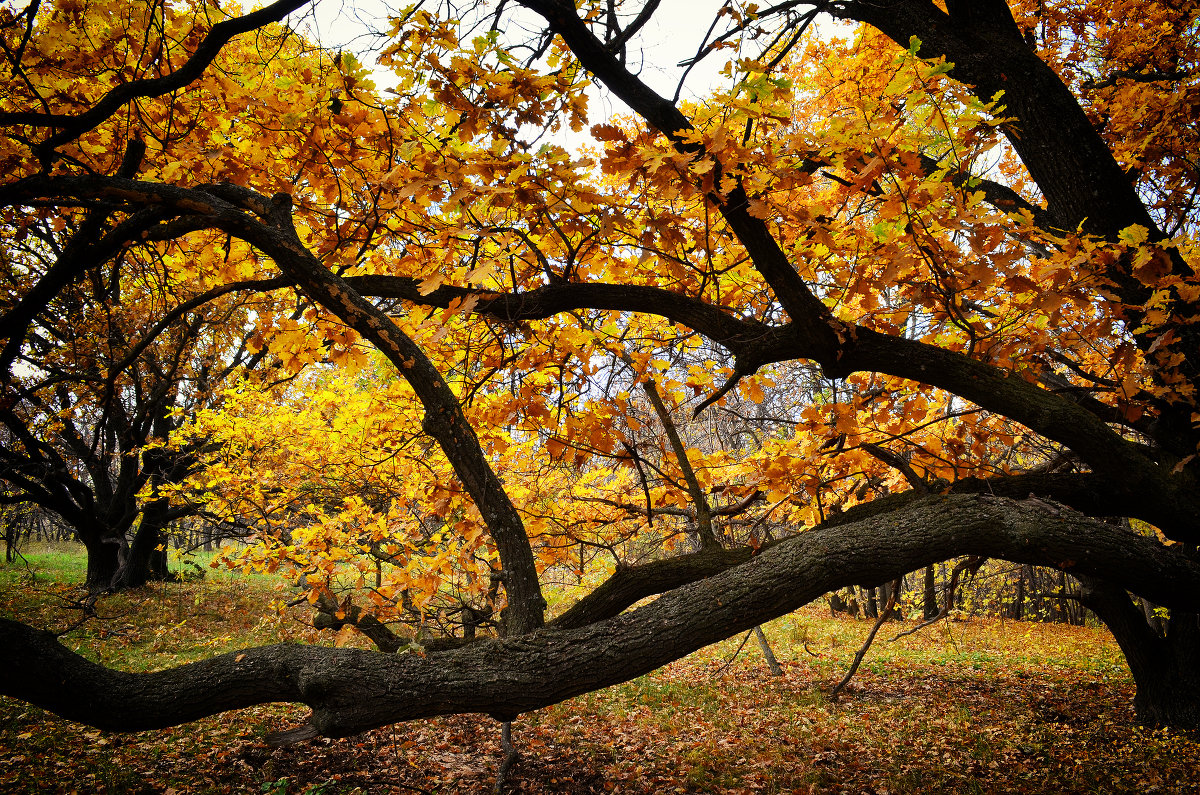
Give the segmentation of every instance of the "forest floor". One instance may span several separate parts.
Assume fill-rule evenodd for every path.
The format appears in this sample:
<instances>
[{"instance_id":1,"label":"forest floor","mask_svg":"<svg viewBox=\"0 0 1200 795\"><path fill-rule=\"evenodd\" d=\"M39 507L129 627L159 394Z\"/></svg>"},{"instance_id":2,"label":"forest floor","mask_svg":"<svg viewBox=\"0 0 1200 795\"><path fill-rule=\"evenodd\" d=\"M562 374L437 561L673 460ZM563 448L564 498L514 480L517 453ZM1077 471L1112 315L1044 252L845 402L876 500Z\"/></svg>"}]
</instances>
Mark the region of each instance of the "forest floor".
<instances>
[{"instance_id":1,"label":"forest floor","mask_svg":"<svg viewBox=\"0 0 1200 795\"><path fill-rule=\"evenodd\" d=\"M1133 686L1118 649L1104 629L973 618L945 621L892 643L888 640L914 622L898 622L884 627L855 678L836 702L828 694L847 669L871 622L831 617L823 605L811 605L764 627L785 674L771 677L752 637L738 652L741 637L712 646L642 678L522 716L512 727L520 757L508 777L506 791L538 793L604 792L903 793L1200 793L1200 742L1179 733L1143 730L1132 721ZM273 749L264 743L266 733L302 724L306 708L273 704L217 716L173 729L125 735L92 730L8 698L0 698L0 793L264 793L268 795L489 792L502 759L499 724L484 716L468 715L403 724L340 740L321 739ZM270 579L220 574L182 583L159 584L101 601L96 617L64 636L63 643L92 659L127 670L152 670L242 647L284 641L331 642L307 628L302 610L271 610L283 596ZM0 567L0 615L60 631L79 619L79 556L61 553L28 556L30 562Z\"/></svg>"}]
</instances>

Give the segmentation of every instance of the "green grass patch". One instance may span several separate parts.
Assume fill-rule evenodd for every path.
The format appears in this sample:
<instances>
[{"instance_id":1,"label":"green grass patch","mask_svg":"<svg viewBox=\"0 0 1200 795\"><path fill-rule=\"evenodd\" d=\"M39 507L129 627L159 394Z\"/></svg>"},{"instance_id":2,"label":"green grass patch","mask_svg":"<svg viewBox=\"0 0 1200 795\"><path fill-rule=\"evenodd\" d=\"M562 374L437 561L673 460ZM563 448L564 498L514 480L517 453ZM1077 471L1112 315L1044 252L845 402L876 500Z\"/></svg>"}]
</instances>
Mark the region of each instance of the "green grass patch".
<instances>
[{"instance_id":1,"label":"green grass patch","mask_svg":"<svg viewBox=\"0 0 1200 795\"><path fill-rule=\"evenodd\" d=\"M86 559L82 545L75 543L30 542L24 545L15 561L7 563L0 563L0 588L9 588L19 584L55 583L60 584L83 584L86 572Z\"/></svg>"}]
</instances>

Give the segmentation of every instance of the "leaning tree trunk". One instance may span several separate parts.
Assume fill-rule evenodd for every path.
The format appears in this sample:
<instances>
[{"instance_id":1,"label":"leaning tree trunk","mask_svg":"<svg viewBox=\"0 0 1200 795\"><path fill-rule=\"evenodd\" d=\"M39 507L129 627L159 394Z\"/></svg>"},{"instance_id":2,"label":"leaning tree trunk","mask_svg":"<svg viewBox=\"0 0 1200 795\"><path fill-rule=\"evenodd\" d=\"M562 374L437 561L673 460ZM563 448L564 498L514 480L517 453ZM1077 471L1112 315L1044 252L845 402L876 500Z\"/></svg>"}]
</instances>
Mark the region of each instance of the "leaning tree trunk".
<instances>
[{"instance_id":1,"label":"leaning tree trunk","mask_svg":"<svg viewBox=\"0 0 1200 795\"><path fill-rule=\"evenodd\" d=\"M1071 561L1075 576L1103 577L1120 588L1097 586L1095 602L1127 653L1139 684L1139 714L1149 722L1166 722L1183 729L1200 730L1200 689L1187 673L1188 654L1200 630L1193 615L1172 633L1172 644L1158 643L1121 587L1180 611L1200 611L1200 562L1177 549L1063 509L1048 513L1039 501L1017 501L985 495L936 495L907 504L903 510L809 530L770 546L745 561L670 590L648 603L572 630L551 625L519 637L480 640L457 649L416 654L387 654L359 649L290 645L249 648L154 673L132 673L104 668L61 646L56 635L0 618L0 692L99 728L131 732L174 725L227 710L276 701L302 702L313 708L308 727L290 737L346 736L404 720L456 713L484 713L506 722L523 713L634 678L707 645L747 630L851 583L880 583L941 560L967 555L1023 562Z\"/></svg>"},{"instance_id":2,"label":"leaning tree trunk","mask_svg":"<svg viewBox=\"0 0 1200 795\"><path fill-rule=\"evenodd\" d=\"M17 557L22 529L20 522L14 517L5 522L4 538L5 536L5 563L14 563Z\"/></svg>"},{"instance_id":3,"label":"leaning tree trunk","mask_svg":"<svg viewBox=\"0 0 1200 795\"><path fill-rule=\"evenodd\" d=\"M142 519L130 545L128 555L120 574L113 584L113 588L135 588L144 585L151 580L161 581L171 579L167 564L166 536L165 532L168 501L163 498L148 504L143 510Z\"/></svg>"},{"instance_id":4,"label":"leaning tree trunk","mask_svg":"<svg viewBox=\"0 0 1200 795\"><path fill-rule=\"evenodd\" d=\"M1124 653L1136 686L1134 705L1139 722L1149 726L1200 727L1200 625L1200 614L1173 611L1163 636L1154 631L1123 589L1089 578L1080 578L1082 585L1081 601L1101 618L1108 627Z\"/></svg>"}]
</instances>

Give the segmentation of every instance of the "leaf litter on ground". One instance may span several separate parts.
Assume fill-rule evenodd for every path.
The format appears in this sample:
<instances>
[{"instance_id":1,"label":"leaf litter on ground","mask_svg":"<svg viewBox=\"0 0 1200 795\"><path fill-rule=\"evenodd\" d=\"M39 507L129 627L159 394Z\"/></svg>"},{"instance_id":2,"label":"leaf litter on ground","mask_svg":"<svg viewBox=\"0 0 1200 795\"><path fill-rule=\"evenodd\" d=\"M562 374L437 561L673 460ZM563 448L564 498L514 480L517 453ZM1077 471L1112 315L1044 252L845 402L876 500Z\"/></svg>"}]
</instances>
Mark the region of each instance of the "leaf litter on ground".
<instances>
[{"instance_id":1,"label":"leaf litter on ground","mask_svg":"<svg viewBox=\"0 0 1200 795\"><path fill-rule=\"evenodd\" d=\"M827 793L1044 792L1200 792L1200 743L1178 732L1145 730L1134 723L1132 681L1113 640L1103 629L973 618L944 622L890 644L882 632L856 676L835 703L827 695L845 671L871 624L830 615L821 606L812 605L767 625L767 635L785 671L773 678L754 644L745 645L730 664L740 637L710 647L633 681L522 716L513 726L520 758L508 776L507 791L535 793L672 792ZM265 734L302 723L308 710L301 705L264 705L165 730L123 735L89 729L8 698L0 699L0 793L338 793L489 792L501 763L500 724L483 715L452 716L386 727L344 740L318 739L276 749L265 744ZM269 583L227 580L161 584L106 599L97 606L99 616L63 639L83 655L127 670L152 670L250 645L297 640L333 643L311 631L299 610L263 615L262 605L280 598ZM16 588L10 581L0 593L0 613L41 626L67 627L72 590Z\"/></svg>"}]
</instances>

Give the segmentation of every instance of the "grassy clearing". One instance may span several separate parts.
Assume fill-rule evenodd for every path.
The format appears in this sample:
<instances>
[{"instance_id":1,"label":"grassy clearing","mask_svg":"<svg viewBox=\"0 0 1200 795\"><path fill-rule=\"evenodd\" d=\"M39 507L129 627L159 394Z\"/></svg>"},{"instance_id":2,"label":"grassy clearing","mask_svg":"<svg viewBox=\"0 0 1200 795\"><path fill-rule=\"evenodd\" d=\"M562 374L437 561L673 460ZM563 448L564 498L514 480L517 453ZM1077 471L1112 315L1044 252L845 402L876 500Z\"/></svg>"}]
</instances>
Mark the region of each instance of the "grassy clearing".
<instances>
[{"instance_id":1,"label":"grassy clearing","mask_svg":"<svg viewBox=\"0 0 1200 795\"><path fill-rule=\"evenodd\" d=\"M766 630L786 675L770 677L752 638L727 668L742 638L733 638L631 682L526 715L514 727L522 758L511 775L513 789L526 792L1163 792L1200 791L1200 744L1179 734L1143 731L1132 724L1132 686L1116 645L1103 630L976 619L944 623L891 644L887 640L910 623L886 627L848 691L835 703L828 698L869 628L868 623L832 617L815 605L771 623ZM317 741L274 750L261 743L266 732L298 724L305 708L271 704L164 731L120 736L80 727L15 701L0 698L0 792L293 793L487 792L501 757L496 723L481 716L459 716L391 727L340 741ZM273 611L269 607L286 596L272 579L221 572L193 582L161 584L101 601L99 616L63 639L85 656L128 670L150 670L245 646L284 641L332 642L311 633L302 610ZM65 607L80 595L77 559L61 549L28 554L36 579L22 566L0 568L0 614L61 630L79 614Z\"/></svg>"},{"instance_id":2,"label":"grassy clearing","mask_svg":"<svg viewBox=\"0 0 1200 795\"><path fill-rule=\"evenodd\" d=\"M76 543L31 542L24 545L16 562L0 566L0 587L7 589L18 583L36 584L40 581L61 584L81 584L84 580L85 568L80 545Z\"/></svg>"}]
</instances>

